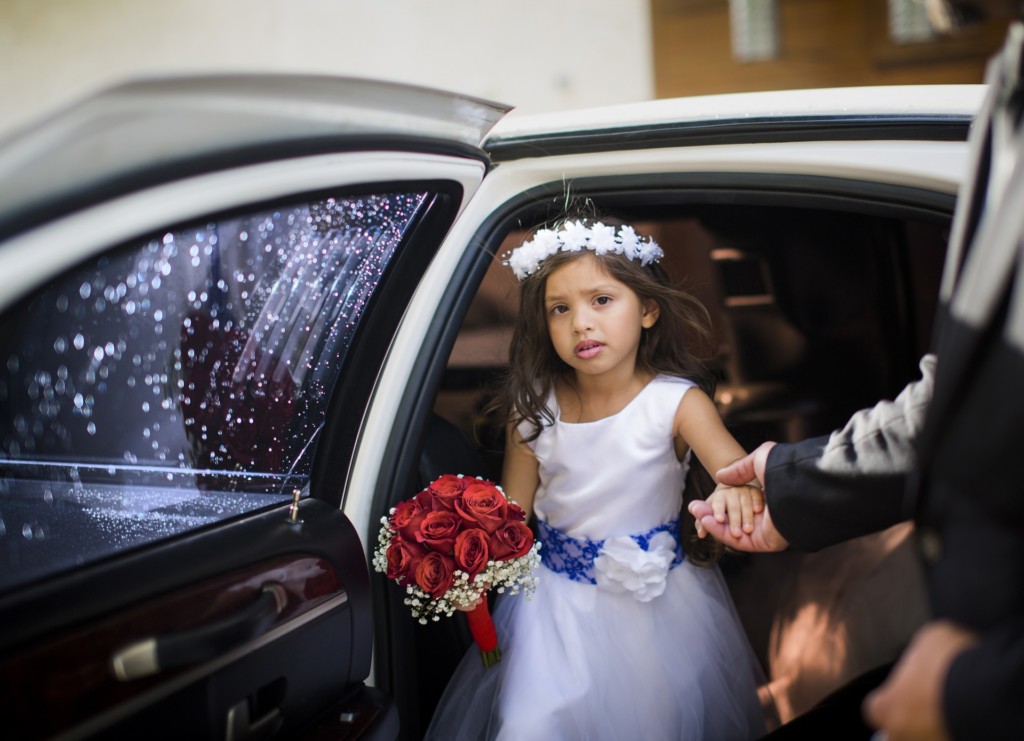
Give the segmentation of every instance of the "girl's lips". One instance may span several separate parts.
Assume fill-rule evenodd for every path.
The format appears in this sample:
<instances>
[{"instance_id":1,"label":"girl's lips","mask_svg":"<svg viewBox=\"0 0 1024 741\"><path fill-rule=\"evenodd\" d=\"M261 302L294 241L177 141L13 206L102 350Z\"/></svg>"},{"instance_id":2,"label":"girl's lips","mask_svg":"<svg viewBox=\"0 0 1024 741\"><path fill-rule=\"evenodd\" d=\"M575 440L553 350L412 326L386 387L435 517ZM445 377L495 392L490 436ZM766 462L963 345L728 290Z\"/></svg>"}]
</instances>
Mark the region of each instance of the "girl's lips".
<instances>
[{"instance_id":1,"label":"girl's lips","mask_svg":"<svg viewBox=\"0 0 1024 741\"><path fill-rule=\"evenodd\" d=\"M582 359L588 359L597 355L601 350L602 344L597 341L580 341L575 348L576 356Z\"/></svg>"}]
</instances>

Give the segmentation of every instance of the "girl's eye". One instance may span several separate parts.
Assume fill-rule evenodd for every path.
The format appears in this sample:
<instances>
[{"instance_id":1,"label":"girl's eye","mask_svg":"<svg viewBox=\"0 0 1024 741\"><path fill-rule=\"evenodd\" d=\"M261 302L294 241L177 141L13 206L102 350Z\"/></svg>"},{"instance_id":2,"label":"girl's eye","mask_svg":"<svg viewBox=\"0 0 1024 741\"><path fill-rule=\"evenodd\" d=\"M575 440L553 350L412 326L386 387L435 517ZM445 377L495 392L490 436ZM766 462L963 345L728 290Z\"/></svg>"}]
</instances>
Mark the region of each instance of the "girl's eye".
<instances>
[{"instance_id":1,"label":"girl's eye","mask_svg":"<svg viewBox=\"0 0 1024 741\"><path fill-rule=\"evenodd\" d=\"M607 296L599 296L596 300L597 305L606 305L611 301L611 297Z\"/></svg>"},{"instance_id":2,"label":"girl's eye","mask_svg":"<svg viewBox=\"0 0 1024 741\"><path fill-rule=\"evenodd\" d=\"M556 305L550 308L550 312L553 314L563 314L567 311L567 307L563 305Z\"/></svg>"}]
</instances>

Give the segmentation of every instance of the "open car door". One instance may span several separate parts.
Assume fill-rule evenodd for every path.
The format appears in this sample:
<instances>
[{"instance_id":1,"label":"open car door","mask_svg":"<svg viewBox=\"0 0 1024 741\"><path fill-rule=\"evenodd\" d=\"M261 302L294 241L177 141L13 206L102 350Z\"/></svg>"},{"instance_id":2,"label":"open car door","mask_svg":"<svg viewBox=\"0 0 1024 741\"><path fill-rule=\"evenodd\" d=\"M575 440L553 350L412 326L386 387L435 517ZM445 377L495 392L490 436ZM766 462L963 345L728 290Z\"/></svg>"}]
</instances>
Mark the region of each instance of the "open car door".
<instances>
[{"instance_id":1,"label":"open car door","mask_svg":"<svg viewBox=\"0 0 1024 741\"><path fill-rule=\"evenodd\" d=\"M411 295L453 220L482 180L488 162L478 143L506 109L480 101L416 88L323 78L213 77L161 80L116 88L0 145L0 633L0 702L6 738L161 737L242 739L327 732L333 737L394 738L398 719L386 696L362 685L369 673L373 640L365 544L341 510L349 467L376 375Z\"/></svg>"}]
</instances>

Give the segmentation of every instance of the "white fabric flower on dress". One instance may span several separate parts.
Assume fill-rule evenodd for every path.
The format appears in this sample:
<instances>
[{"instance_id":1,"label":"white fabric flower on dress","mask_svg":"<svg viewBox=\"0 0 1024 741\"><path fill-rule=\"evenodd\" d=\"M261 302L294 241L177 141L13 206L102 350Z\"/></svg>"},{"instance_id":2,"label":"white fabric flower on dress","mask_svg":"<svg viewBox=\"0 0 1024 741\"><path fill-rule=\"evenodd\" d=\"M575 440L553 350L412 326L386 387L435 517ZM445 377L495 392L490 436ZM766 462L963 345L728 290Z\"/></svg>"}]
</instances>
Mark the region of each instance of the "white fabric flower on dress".
<instances>
[{"instance_id":1,"label":"white fabric flower on dress","mask_svg":"<svg viewBox=\"0 0 1024 741\"><path fill-rule=\"evenodd\" d=\"M642 602L648 602L665 592L667 576L676 555L676 539L667 532L659 532L649 540L649 550L644 550L632 537L624 536L607 539L594 563L594 570L597 586L611 592L631 592L634 598Z\"/></svg>"}]
</instances>

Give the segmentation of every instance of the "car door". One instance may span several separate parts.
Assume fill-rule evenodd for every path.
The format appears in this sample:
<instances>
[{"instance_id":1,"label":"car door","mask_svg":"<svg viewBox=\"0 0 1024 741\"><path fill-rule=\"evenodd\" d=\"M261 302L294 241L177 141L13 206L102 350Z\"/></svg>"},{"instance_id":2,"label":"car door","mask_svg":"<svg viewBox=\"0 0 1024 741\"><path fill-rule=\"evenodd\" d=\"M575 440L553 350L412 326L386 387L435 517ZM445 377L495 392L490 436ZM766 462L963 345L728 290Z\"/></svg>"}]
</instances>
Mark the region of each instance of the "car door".
<instances>
[{"instance_id":1,"label":"car door","mask_svg":"<svg viewBox=\"0 0 1024 741\"><path fill-rule=\"evenodd\" d=\"M477 144L505 109L473 99L418 89L345 80L241 76L152 81L113 88L0 146L0 618L0 703L5 738L157 737L242 739L320 731L344 737L395 737L398 722L389 697L362 685L370 670L373 627L364 537L341 511L356 445L378 372L406 306L446 232L487 171L487 159Z\"/></svg>"}]
</instances>

